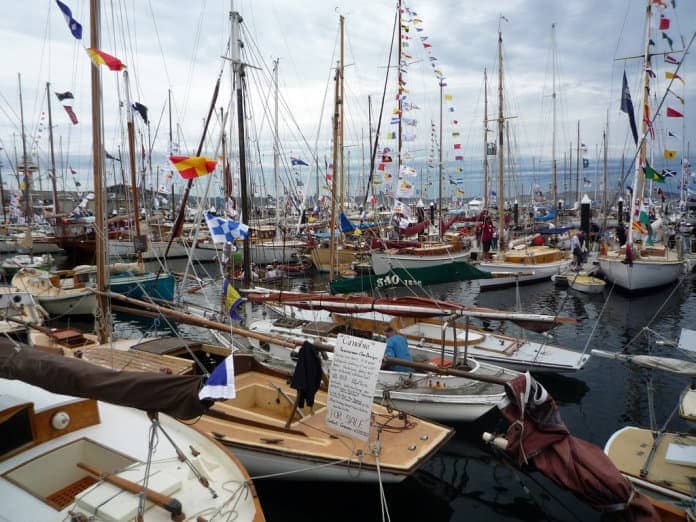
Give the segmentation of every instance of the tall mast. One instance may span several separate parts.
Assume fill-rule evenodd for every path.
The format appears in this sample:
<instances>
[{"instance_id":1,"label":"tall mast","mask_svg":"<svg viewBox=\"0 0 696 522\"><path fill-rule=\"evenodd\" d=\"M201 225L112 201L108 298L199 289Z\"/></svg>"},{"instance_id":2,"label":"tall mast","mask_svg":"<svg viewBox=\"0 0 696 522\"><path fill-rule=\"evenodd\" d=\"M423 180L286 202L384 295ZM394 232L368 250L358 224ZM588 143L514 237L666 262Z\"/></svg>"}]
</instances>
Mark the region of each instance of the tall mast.
<instances>
[{"instance_id":1,"label":"tall mast","mask_svg":"<svg viewBox=\"0 0 696 522\"><path fill-rule=\"evenodd\" d=\"M607 206L608 204L607 200L608 180L608 143L607 130L603 131L603 145L604 149L603 154L603 197L602 210L604 218L603 229L605 232L608 210ZM608 117L607 119L607 127L608 129Z\"/></svg>"},{"instance_id":2,"label":"tall mast","mask_svg":"<svg viewBox=\"0 0 696 522\"><path fill-rule=\"evenodd\" d=\"M402 137L402 124L403 106L401 93L402 79L401 67L402 59L402 1L398 0L397 6L398 20L398 40L397 44L398 48L397 63L397 68L398 72L397 76L398 80L398 87L397 91L398 95L398 130L396 174L397 178L397 190L398 188L398 178L400 174L402 161L401 156L401 151L403 142ZM394 191L394 195L393 199L396 199L396 195L397 191Z\"/></svg>"},{"instance_id":3,"label":"tall mast","mask_svg":"<svg viewBox=\"0 0 696 522\"><path fill-rule=\"evenodd\" d=\"M438 165L439 179L438 202L438 234L441 235L442 225L443 221L442 216L442 193L443 171L443 126L443 96L444 84L441 79L439 85L440 89L439 126L439 156Z\"/></svg>"},{"instance_id":4,"label":"tall mast","mask_svg":"<svg viewBox=\"0 0 696 522\"><path fill-rule=\"evenodd\" d=\"M487 77L487 71L484 67L484 108L483 129L484 133L483 148L483 172L484 176L483 183L483 208L487 210L488 206L489 179L488 178L489 174L488 151L488 100Z\"/></svg>"},{"instance_id":5,"label":"tall mast","mask_svg":"<svg viewBox=\"0 0 696 522\"><path fill-rule=\"evenodd\" d=\"M138 263L142 263L143 258L140 246L140 210L138 192L135 151L135 137L133 111L131 106L128 71L124 69L123 73L126 101L127 127L129 154L129 161L131 185L133 207L134 229L135 232L134 245L137 245L136 251Z\"/></svg>"},{"instance_id":6,"label":"tall mast","mask_svg":"<svg viewBox=\"0 0 696 522\"><path fill-rule=\"evenodd\" d=\"M556 53L555 30L555 23L552 23L551 29L552 58L552 83L553 87L552 98L553 113L552 132L552 184L554 207L554 213L558 212L557 179L556 145L557 108L556 77ZM558 217L556 217L556 223L559 222Z\"/></svg>"},{"instance_id":7,"label":"tall mast","mask_svg":"<svg viewBox=\"0 0 696 522\"><path fill-rule=\"evenodd\" d=\"M345 61L344 56L344 17L340 16L340 59L339 90L339 98L338 107L339 115L338 138L338 150L340 170L334 164L334 174L340 172L340 195L339 202L341 211L344 210L345 175L344 162L344 138L343 134L344 114L344 65Z\"/></svg>"},{"instance_id":8,"label":"tall mast","mask_svg":"<svg viewBox=\"0 0 696 522\"><path fill-rule=\"evenodd\" d=\"M579 176L580 168L580 157L581 159L580 151L581 147L580 138L580 122L578 119L577 126L576 163L576 201L579 205L580 201L579 190L579 184L580 174Z\"/></svg>"},{"instance_id":9,"label":"tall mast","mask_svg":"<svg viewBox=\"0 0 696 522\"><path fill-rule=\"evenodd\" d=\"M499 168L499 178L497 199L498 203L499 231L498 235L499 239L499 244L498 251L501 252L505 249L503 229L504 230L504 129L505 122L503 112L503 66L502 43L502 33L499 29L498 52L499 65L498 72L498 146Z\"/></svg>"},{"instance_id":10,"label":"tall mast","mask_svg":"<svg viewBox=\"0 0 696 522\"><path fill-rule=\"evenodd\" d=\"M244 64L241 59L241 42L240 25L242 18L238 12L231 11L231 35L230 40L231 57L234 73L234 82L236 86L237 110L239 156L240 180L240 191L242 218L250 222L250 211L246 165L246 151L245 138L243 84L244 80ZM251 284L252 279L251 268L251 253L249 235L243 241L243 266L244 274L243 285L248 288Z\"/></svg>"},{"instance_id":11,"label":"tall mast","mask_svg":"<svg viewBox=\"0 0 696 522\"><path fill-rule=\"evenodd\" d=\"M95 204L95 223L96 237L95 260L97 271L96 289L100 292L96 294L97 308L95 315L97 336L100 343L105 343L109 336L109 331L107 319L108 302L104 293L106 289L106 280L105 276L106 264L104 228L104 190L103 186L104 166L104 155L102 119L101 88L101 79L100 70L97 65L91 64L91 94L92 116L92 145ZM100 0L90 0L90 46L95 49L101 49L99 32L100 26Z\"/></svg>"},{"instance_id":12,"label":"tall mast","mask_svg":"<svg viewBox=\"0 0 696 522\"><path fill-rule=\"evenodd\" d=\"M23 101L22 93L21 74L18 74L19 97L20 107L21 132L22 150L24 176L23 180L24 186L25 208L25 218L27 226L27 233L31 234L31 225L33 218L33 214L31 200L31 175L28 166L28 159L26 145L26 139L24 122Z\"/></svg>"},{"instance_id":13,"label":"tall mast","mask_svg":"<svg viewBox=\"0 0 696 522\"><path fill-rule=\"evenodd\" d=\"M273 63L274 98L274 133L273 156L274 186L274 190L276 205L275 214L276 230L276 234L278 233L279 219L279 202L278 179L279 157L278 117L278 72L279 58L276 58Z\"/></svg>"},{"instance_id":14,"label":"tall mast","mask_svg":"<svg viewBox=\"0 0 696 522\"><path fill-rule=\"evenodd\" d=\"M650 58L650 46L652 7L650 0L647 3L645 26L644 55L643 82L643 97L639 114L642 125L642 138L639 143L638 157L635 162L634 167L633 196L630 207L630 215L628 227L629 234L627 239L630 245L633 241L633 230L632 223L640 209L643 199L643 194L645 177L641 173L641 169L644 167L646 158L646 144L645 137L649 129L648 122L646 122L646 107L649 103L649 96L650 92L649 83L651 67Z\"/></svg>"},{"instance_id":15,"label":"tall mast","mask_svg":"<svg viewBox=\"0 0 696 522\"><path fill-rule=\"evenodd\" d=\"M48 115L49 139L51 171L51 181L53 205L53 215L57 214L59 211L59 203L57 195L57 183L56 179L57 177L55 161L53 133L52 116L51 105L50 82L46 82L47 105Z\"/></svg>"},{"instance_id":16,"label":"tall mast","mask_svg":"<svg viewBox=\"0 0 696 522\"><path fill-rule=\"evenodd\" d=\"M334 279L334 272L336 261L336 240L335 236L337 207L338 183L337 177L339 172L338 163L342 154L341 135L342 131L341 110L340 106L342 102L340 85L342 80L343 66L343 38L344 18L341 14L339 18L341 37L341 48L340 59L336 66L335 85L335 100L333 120L333 168L332 177L331 200L330 241L330 266L329 271L330 279Z\"/></svg>"}]
</instances>

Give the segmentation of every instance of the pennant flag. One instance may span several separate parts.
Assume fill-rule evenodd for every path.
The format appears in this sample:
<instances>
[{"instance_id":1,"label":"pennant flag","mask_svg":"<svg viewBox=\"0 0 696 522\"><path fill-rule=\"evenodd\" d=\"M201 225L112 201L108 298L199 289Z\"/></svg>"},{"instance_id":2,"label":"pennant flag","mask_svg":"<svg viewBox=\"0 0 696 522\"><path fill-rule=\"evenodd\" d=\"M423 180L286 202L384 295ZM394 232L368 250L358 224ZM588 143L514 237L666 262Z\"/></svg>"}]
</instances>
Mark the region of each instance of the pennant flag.
<instances>
[{"instance_id":1,"label":"pennant flag","mask_svg":"<svg viewBox=\"0 0 696 522\"><path fill-rule=\"evenodd\" d=\"M121 161L120 158L115 157L112 155L107 151L105 151L105 153L106 159L107 159L115 161Z\"/></svg>"},{"instance_id":2,"label":"pennant flag","mask_svg":"<svg viewBox=\"0 0 696 522\"><path fill-rule=\"evenodd\" d=\"M460 136L460 132L452 132L452 137L458 137Z\"/></svg>"},{"instance_id":3,"label":"pennant flag","mask_svg":"<svg viewBox=\"0 0 696 522\"><path fill-rule=\"evenodd\" d=\"M669 107L667 109L667 117L683 117L683 114Z\"/></svg>"},{"instance_id":4,"label":"pennant flag","mask_svg":"<svg viewBox=\"0 0 696 522\"><path fill-rule=\"evenodd\" d=\"M242 304L244 300L226 277L223 283L223 294L225 297L225 308L231 319L236 320L242 320L242 318L237 311L237 308Z\"/></svg>"},{"instance_id":5,"label":"pennant flag","mask_svg":"<svg viewBox=\"0 0 696 522\"><path fill-rule=\"evenodd\" d=\"M656 78L656 74L655 73L650 67L647 67L645 68L646 74L647 72L650 77L651 78Z\"/></svg>"},{"instance_id":6,"label":"pennant flag","mask_svg":"<svg viewBox=\"0 0 696 522\"><path fill-rule=\"evenodd\" d=\"M393 124L399 124L400 120L400 118L398 117L392 117L390 123Z\"/></svg>"},{"instance_id":7,"label":"pennant flag","mask_svg":"<svg viewBox=\"0 0 696 522\"><path fill-rule=\"evenodd\" d=\"M76 21L72 16L71 9L64 3L59 0L56 0L57 6L61 11L67 23L68 27L72 34L76 39L81 40L82 36L82 28L81 24Z\"/></svg>"},{"instance_id":8,"label":"pennant flag","mask_svg":"<svg viewBox=\"0 0 696 522\"><path fill-rule=\"evenodd\" d=\"M115 71L120 71L127 67L117 58L102 51L92 48L87 48L86 50L91 59L95 65L106 65L110 70Z\"/></svg>"},{"instance_id":9,"label":"pennant flag","mask_svg":"<svg viewBox=\"0 0 696 522\"><path fill-rule=\"evenodd\" d=\"M147 124L149 124L147 113L148 113L148 108L142 104L138 102L135 102L132 106L133 110L134 110L142 117L143 121Z\"/></svg>"},{"instance_id":10,"label":"pennant flag","mask_svg":"<svg viewBox=\"0 0 696 522\"><path fill-rule=\"evenodd\" d=\"M665 62L672 64L679 64L680 62L679 60L672 56L668 54L664 57Z\"/></svg>"},{"instance_id":11,"label":"pennant flag","mask_svg":"<svg viewBox=\"0 0 696 522\"><path fill-rule=\"evenodd\" d=\"M383 155L382 158L382 163L388 163L392 162L392 157L388 155Z\"/></svg>"},{"instance_id":12,"label":"pennant flag","mask_svg":"<svg viewBox=\"0 0 696 522\"><path fill-rule=\"evenodd\" d=\"M668 30L670 26L670 19L664 16L665 15L660 15L659 24L658 30Z\"/></svg>"},{"instance_id":13,"label":"pennant flag","mask_svg":"<svg viewBox=\"0 0 696 522\"><path fill-rule=\"evenodd\" d=\"M292 167L293 166L309 166L307 163L300 159L295 157L290 157Z\"/></svg>"},{"instance_id":14,"label":"pennant flag","mask_svg":"<svg viewBox=\"0 0 696 522\"><path fill-rule=\"evenodd\" d=\"M675 150L669 149L665 149L664 152L664 158L668 160L672 160L676 159L677 151Z\"/></svg>"},{"instance_id":15,"label":"pennant flag","mask_svg":"<svg viewBox=\"0 0 696 522\"><path fill-rule=\"evenodd\" d=\"M667 41L671 51L672 49L673 51L673 41L666 32L663 31L662 34L662 39L668 40Z\"/></svg>"},{"instance_id":16,"label":"pennant flag","mask_svg":"<svg viewBox=\"0 0 696 522\"><path fill-rule=\"evenodd\" d=\"M381 171L385 171L385 165L384 163L380 163L378 166L377 170Z\"/></svg>"},{"instance_id":17,"label":"pennant flag","mask_svg":"<svg viewBox=\"0 0 696 522\"><path fill-rule=\"evenodd\" d=\"M214 216L212 213L208 212L205 217L206 223L208 227L214 243L221 243L232 242L237 239L244 239L248 237L249 233L249 227L242 223Z\"/></svg>"},{"instance_id":18,"label":"pennant flag","mask_svg":"<svg viewBox=\"0 0 696 522\"><path fill-rule=\"evenodd\" d=\"M457 161L461 161L463 160L463 156L461 155L455 155L455 160Z\"/></svg>"},{"instance_id":19,"label":"pennant flag","mask_svg":"<svg viewBox=\"0 0 696 522\"><path fill-rule=\"evenodd\" d=\"M645 168L643 168L645 179L652 180L659 183L664 183L665 179L662 175L655 170L646 162Z\"/></svg>"},{"instance_id":20,"label":"pennant flag","mask_svg":"<svg viewBox=\"0 0 696 522\"><path fill-rule=\"evenodd\" d=\"M78 119L74 111L73 110L72 106L65 105L64 108L69 117L71 121L74 125L78 124Z\"/></svg>"},{"instance_id":21,"label":"pennant flag","mask_svg":"<svg viewBox=\"0 0 696 522\"><path fill-rule=\"evenodd\" d=\"M206 175L214 171L218 162L202 156L170 156L170 160L183 179L194 179L194 178Z\"/></svg>"},{"instance_id":22,"label":"pennant flag","mask_svg":"<svg viewBox=\"0 0 696 522\"><path fill-rule=\"evenodd\" d=\"M230 355L217 365L199 392L199 400L233 399L236 397L233 355Z\"/></svg>"},{"instance_id":23,"label":"pennant flag","mask_svg":"<svg viewBox=\"0 0 696 522\"><path fill-rule=\"evenodd\" d=\"M56 92L55 93L55 94L59 101L62 101L66 99L74 99L74 98L73 94L69 91L67 91L62 93Z\"/></svg>"},{"instance_id":24,"label":"pennant flag","mask_svg":"<svg viewBox=\"0 0 696 522\"><path fill-rule=\"evenodd\" d=\"M445 100L448 101L452 101L453 99L453 95L449 94L445 94L444 97Z\"/></svg>"},{"instance_id":25,"label":"pennant flag","mask_svg":"<svg viewBox=\"0 0 696 522\"><path fill-rule=\"evenodd\" d=\"M453 145L453 147L456 151L457 150L461 149L461 144L457 143Z\"/></svg>"},{"instance_id":26,"label":"pennant flag","mask_svg":"<svg viewBox=\"0 0 696 522\"><path fill-rule=\"evenodd\" d=\"M680 76L675 73L667 71L666 73L665 71L665 78L668 79L676 79L682 82L683 85L684 83L684 81Z\"/></svg>"},{"instance_id":27,"label":"pennant flag","mask_svg":"<svg viewBox=\"0 0 696 522\"><path fill-rule=\"evenodd\" d=\"M621 103L620 110L628 114L630 127L633 135L635 144L638 144L638 136L633 105L625 71L624 71Z\"/></svg>"},{"instance_id":28,"label":"pennant flag","mask_svg":"<svg viewBox=\"0 0 696 522\"><path fill-rule=\"evenodd\" d=\"M386 136L386 139L396 139L396 132L388 132Z\"/></svg>"}]
</instances>

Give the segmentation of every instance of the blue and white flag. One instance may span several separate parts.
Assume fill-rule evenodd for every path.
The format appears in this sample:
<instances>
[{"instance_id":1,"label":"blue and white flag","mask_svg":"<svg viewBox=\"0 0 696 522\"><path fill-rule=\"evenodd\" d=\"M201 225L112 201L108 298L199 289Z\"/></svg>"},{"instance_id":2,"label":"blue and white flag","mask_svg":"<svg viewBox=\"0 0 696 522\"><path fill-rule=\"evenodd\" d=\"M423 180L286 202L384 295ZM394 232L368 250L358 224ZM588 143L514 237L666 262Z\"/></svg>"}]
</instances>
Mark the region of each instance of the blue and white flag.
<instances>
[{"instance_id":1,"label":"blue and white flag","mask_svg":"<svg viewBox=\"0 0 696 522\"><path fill-rule=\"evenodd\" d=\"M221 243L232 242L237 239L244 239L248 237L249 233L249 227L242 223L214 216L210 213L206 213L205 219L214 243Z\"/></svg>"},{"instance_id":2,"label":"blue and white flag","mask_svg":"<svg viewBox=\"0 0 696 522\"><path fill-rule=\"evenodd\" d=\"M57 5L63 14L65 19L72 34L76 39L81 40L82 38L82 28L81 24L72 17L72 13L70 8L64 3L59 0L56 0Z\"/></svg>"},{"instance_id":3,"label":"blue and white flag","mask_svg":"<svg viewBox=\"0 0 696 522\"><path fill-rule=\"evenodd\" d=\"M216 366L206 383L199 392L199 400L210 399L216 400L219 399L234 399L236 395L234 376L234 372L233 355L230 355L223 361Z\"/></svg>"}]
</instances>

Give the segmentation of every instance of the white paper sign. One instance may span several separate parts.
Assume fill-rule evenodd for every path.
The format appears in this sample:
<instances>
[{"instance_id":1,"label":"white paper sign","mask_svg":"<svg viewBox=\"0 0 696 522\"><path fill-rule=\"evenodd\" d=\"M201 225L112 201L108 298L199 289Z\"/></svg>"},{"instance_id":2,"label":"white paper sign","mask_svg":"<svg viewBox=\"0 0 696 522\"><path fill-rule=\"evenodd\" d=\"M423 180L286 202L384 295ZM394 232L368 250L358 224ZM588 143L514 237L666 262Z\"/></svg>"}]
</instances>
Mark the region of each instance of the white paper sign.
<instances>
[{"instance_id":1,"label":"white paper sign","mask_svg":"<svg viewBox=\"0 0 696 522\"><path fill-rule=\"evenodd\" d=\"M368 440L370 431L370 421L375 390L385 348L385 344L371 340L340 334L337 339L331 368L329 385L326 423L330 428L356 438Z\"/></svg>"}]
</instances>

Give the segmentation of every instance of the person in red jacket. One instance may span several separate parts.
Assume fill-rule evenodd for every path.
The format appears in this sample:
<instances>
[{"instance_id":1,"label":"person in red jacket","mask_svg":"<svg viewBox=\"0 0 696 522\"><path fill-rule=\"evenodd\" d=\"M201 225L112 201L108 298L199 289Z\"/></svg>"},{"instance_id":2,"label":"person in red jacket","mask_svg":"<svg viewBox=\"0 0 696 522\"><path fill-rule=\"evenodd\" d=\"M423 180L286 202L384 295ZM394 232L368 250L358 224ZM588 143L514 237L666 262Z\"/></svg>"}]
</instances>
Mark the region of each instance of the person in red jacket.
<instances>
[{"instance_id":1,"label":"person in red jacket","mask_svg":"<svg viewBox=\"0 0 696 522\"><path fill-rule=\"evenodd\" d=\"M483 259L491 259L490 252L491 244L493 239L494 231L495 230L490 217L488 215L485 219L484 224L482 230L481 238L483 249Z\"/></svg>"}]
</instances>

